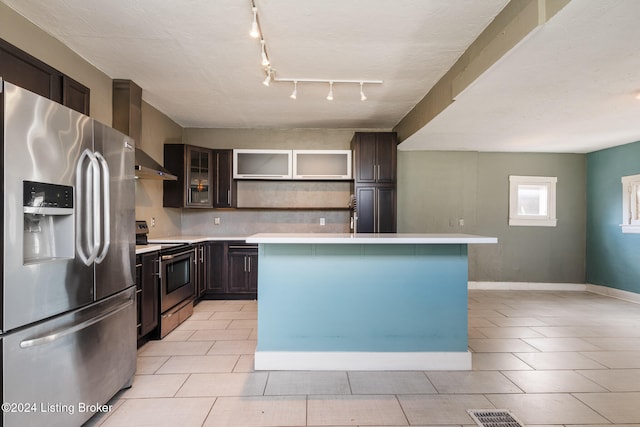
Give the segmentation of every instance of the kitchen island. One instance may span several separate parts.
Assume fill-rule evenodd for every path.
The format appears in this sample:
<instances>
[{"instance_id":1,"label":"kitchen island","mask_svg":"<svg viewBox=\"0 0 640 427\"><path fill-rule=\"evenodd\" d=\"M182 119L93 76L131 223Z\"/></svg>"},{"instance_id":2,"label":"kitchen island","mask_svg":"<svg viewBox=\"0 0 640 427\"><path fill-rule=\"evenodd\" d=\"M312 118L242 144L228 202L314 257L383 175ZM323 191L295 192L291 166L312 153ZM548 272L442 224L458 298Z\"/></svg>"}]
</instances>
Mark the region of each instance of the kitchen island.
<instances>
[{"instance_id":1,"label":"kitchen island","mask_svg":"<svg viewBox=\"0 0 640 427\"><path fill-rule=\"evenodd\" d=\"M311 234L257 234L247 238L247 243L259 243L258 308L258 338L255 360L256 370L467 370L471 368L471 357L467 345L467 290L468 272L467 245L497 243L497 238L460 234Z\"/></svg>"}]
</instances>

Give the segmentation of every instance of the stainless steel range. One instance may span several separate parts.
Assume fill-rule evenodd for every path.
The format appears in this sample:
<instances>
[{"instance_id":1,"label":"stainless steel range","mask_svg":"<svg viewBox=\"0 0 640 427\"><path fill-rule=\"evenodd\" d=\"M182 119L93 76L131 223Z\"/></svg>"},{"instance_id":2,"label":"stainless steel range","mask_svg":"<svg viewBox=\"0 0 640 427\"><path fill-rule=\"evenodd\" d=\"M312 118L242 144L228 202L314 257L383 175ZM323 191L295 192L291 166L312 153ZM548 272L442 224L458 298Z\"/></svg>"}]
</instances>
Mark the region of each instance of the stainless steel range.
<instances>
[{"instance_id":1,"label":"stainless steel range","mask_svg":"<svg viewBox=\"0 0 640 427\"><path fill-rule=\"evenodd\" d=\"M160 260L159 278L160 296L160 326L159 331L160 339L165 336L190 316L193 312L194 284L195 252L192 245L167 242L160 244L159 256ZM148 244L148 227L145 221L136 221L136 242L139 246Z\"/></svg>"}]
</instances>

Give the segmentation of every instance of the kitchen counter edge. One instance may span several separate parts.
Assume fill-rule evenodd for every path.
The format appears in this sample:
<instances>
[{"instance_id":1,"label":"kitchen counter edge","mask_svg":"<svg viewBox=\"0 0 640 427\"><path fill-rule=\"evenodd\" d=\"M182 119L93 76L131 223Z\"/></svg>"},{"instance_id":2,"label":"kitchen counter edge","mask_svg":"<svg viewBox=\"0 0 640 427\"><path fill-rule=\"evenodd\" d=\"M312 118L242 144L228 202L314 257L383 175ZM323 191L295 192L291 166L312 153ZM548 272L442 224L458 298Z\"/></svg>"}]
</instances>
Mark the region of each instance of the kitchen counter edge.
<instances>
[{"instance_id":1,"label":"kitchen counter edge","mask_svg":"<svg viewBox=\"0 0 640 427\"><path fill-rule=\"evenodd\" d=\"M389 233L364 233L360 234L338 233L257 233L246 238L246 243L279 244L494 244L498 242L497 238L493 237L465 234Z\"/></svg>"}]
</instances>

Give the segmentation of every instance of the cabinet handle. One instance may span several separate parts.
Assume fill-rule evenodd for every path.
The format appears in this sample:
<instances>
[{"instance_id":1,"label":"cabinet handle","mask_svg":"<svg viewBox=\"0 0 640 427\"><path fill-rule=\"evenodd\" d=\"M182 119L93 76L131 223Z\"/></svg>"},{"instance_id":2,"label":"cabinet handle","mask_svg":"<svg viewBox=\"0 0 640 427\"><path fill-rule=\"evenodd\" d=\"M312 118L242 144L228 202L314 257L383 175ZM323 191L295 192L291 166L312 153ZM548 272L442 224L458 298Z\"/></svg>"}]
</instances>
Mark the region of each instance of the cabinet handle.
<instances>
[{"instance_id":1,"label":"cabinet handle","mask_svg":"<svg viewBox=\"0 0 640 427\"><path fill-rule=\"evenodd\" d=\"M227 204L231 205L231 190L228 190L227 193Z\"/></svg>"},{"instance_id":2,"label":"cabinet handle","mask_svg":"<svg viewBox=\"0 0 640 427\"><path fill-rule=\"evenodd\" d=\"M243 257L244 263L244 271L246 274L247 270L247 257L245 256Z\"/></svg>"},{"instance_id":3,"label":"cabinet handle","mask_svg":"<svg viewBox=\"0 0 640 427\"><path fill-rule=\"evenodd\" d=\"M246 257L248 258L248 268L249 266L248 271L250 274L251 270L251 259L250 257Z\"/></svg>"}]
</instances>

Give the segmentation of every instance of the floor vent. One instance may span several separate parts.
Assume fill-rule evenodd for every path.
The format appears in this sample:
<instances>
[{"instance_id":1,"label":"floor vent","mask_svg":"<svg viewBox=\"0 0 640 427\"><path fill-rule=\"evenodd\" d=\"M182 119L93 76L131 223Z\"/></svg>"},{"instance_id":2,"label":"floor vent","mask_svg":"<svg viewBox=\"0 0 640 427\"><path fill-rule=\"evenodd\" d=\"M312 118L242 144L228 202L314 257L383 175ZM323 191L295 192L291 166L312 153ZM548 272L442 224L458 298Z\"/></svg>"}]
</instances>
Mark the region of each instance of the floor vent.
<instances>
[{"instance_id":1,"label":"floor vent","mask_svg":"<svg viewBox=\"0 0 640 427\"><path fill-rule=\"evenodd\" d=\"M478 426L483 427L525 427L509 410L491 409L486 410L466 410Z\"/></svg>"}]
</instances>

